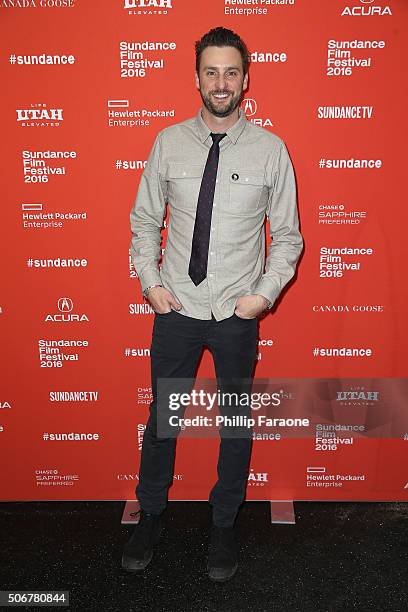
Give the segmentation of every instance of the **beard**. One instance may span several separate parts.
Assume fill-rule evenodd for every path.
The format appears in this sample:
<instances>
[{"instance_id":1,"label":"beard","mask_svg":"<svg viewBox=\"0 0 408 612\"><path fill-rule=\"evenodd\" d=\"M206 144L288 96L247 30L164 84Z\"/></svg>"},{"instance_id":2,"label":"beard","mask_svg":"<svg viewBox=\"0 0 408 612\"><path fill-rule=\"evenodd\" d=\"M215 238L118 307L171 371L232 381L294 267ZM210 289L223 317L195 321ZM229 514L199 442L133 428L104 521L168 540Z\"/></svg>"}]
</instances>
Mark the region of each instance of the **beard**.
<instances>
[{"instance_id":1,"label":"beard","mask_svg":"<svg viewBox=\"0 0 408 612\"><path fill-rule=\"evenodd\" d=\"M204 105L211 114L217 117L221 118L229 116L241 103L243 95L243 90L242 90L234 95L232 92L224 90L213 90L208 96L204 94L200 87L200 94ZM229 97L225 99L225 102L213 102L213 94L221 94L223 93L228 93Z\"/></svg>"}]
</instances>

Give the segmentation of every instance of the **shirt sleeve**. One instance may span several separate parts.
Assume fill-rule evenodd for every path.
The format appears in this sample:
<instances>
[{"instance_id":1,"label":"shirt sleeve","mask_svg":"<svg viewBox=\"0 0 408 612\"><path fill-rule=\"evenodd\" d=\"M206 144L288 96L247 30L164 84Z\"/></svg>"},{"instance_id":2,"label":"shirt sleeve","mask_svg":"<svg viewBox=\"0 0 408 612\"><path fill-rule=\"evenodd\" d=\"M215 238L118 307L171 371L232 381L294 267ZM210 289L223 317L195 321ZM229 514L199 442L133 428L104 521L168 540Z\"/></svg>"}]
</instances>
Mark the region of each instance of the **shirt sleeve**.
<instances>
[{"instance_id":1,"label":"shirt sleeve","mask_svg":"<svg viewBox=\"0 0 408 612\"><path fill-rule=\"evenodd\" d=\"M285 286L294 275L297 262L303 249L303 239L299 230L296 186L293 167L285 143L281 141L280 146L273 169L273 181L267 207L267 213L272 241L269 248L265 264L265 270L254 292L263 295L273 304Z\"/></svg>"},{"instance_id":2,"label":"shirt sleeve","mask_svg":"<svg viewBox=\"0 0 408 612\"><path fill-rule=\"evenodd\" d=\"M130 246L131 257L143 291L149 286L156 284L162 284L158 264L161 253L162 228L165 214L167 193L165 180L160 173L161 139L161 131L156 138L141 178L136 198L130 214L130 223L132 235Z\"/></svg>"}]
</instances>

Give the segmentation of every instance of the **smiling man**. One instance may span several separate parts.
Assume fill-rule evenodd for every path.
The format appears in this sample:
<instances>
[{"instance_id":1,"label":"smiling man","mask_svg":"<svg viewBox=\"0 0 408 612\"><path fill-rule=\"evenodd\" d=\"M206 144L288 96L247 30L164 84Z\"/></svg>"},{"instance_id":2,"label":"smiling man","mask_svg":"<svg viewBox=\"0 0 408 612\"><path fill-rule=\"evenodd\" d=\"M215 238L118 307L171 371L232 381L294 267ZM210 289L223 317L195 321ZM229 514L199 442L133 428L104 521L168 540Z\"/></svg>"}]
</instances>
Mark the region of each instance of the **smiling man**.
<instances>
[{"instance_id":1,"label":"smiling man","mask_svg":"<svg viewBox=\"0 0 408 612\"><path fill-rule=\"evenodd\" d=\"M277 135L247 121L240 105L248 83L249 53L243 40L231 30L220 27L208 31L196 44L196 85L203 103L196 116L162 130L157 136L147 162L130 217L132 234L131 255L143 292L155 312L151 349L151 375L153 399L144 436L136 496L140 503L140 520L123 552L122 566L129 571L142 571L151 560L161 529L161 515L167 504L168 489L173 481L176 437L163 437L158 430L157 381L163 378L195 379L202 350L207 346L212 355L219 388L238 391L244 389L244 381L252 381L258 342L258 316L273 305L283 288L293 276L304 243L299 231L294 172L285 144ZM207 566L209 577L215 581L225 581L233 576L238 566L238 546L234 529L236 515L245 497L253 437L232 432L226 427L221 429L217 471L218 478L209 495L212 512L211 538ZM167 202L171 211L163 263L160 269L161 235ZM269 220L272 242L265 260L265 214ZM219 406L220 411L228 417L238 413L238 406L227 408Z\"/></svg>"}]
</instances>

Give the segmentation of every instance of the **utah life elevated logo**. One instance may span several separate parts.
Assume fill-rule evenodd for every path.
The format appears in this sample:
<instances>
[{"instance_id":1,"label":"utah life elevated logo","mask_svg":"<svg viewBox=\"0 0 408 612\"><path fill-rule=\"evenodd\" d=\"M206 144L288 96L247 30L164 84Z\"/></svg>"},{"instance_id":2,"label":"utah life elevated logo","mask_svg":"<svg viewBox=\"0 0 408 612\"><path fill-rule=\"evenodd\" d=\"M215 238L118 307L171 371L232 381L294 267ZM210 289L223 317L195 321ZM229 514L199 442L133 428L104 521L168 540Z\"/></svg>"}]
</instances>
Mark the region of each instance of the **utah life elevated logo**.
<instances>
[{"instance_id":1,"label":"utah life elevated logo","mask_svg":"<svg viewBox=\"0 0 408 612\"><path fill-rule=\"evenodd\" d=\"M392 15L391 9L388 5L384 6L374 5L374 0L360 0L360 3L354 6L347 6L342 10L341 16L377 16Z\"/></svg>"},{"instance_id":2,"label":"utah life elevated logo","mask_svg":"<svg viewBox=\"0 0 408 612\"><path fill-rule=\"evenodd\" d=\"M257 486L261 487L265 485L265 484L269 482L269 476L268 472L262 473L255 473L253 468L251 468L248 477L247 481L248 487L252 487Z\"/></svg>"},{"instance_id":3,"label":"utah life elevated logo","mask_svg":"<svg viewBox=\"0 0 408 612\"><path fill-rule=\"evenodd\" d=\"M369 390L362 385L356 385L354 386L350 386L348 390L337 391L335 400L341 405L346 406L372 406L381 399L379 391Z\"/></svg>"},{"instance_id":4,"label":"utah life elevated logo","mask_svg":"<svg viewBox=\"0 0 408 612\"><path fill-rule=\"evenodd\" d=\"M128 14L139 15L145 15L168 14L168 9L172 9L172 0L124 0L124 9L128 11Z\"/></svg>"},{"instance_id":5,"label":"utah life elevated logo","mask_svg":"<svg viewBox=\"0 0 408 612\"><path fill-rule=\"evenodd\" d=\"M18 125L24 127L59 127L63 119L63 108L47 108L47 105L42 103L30 104L30 108L20 109L16 109Z\"/></svg>"}]
</instances>

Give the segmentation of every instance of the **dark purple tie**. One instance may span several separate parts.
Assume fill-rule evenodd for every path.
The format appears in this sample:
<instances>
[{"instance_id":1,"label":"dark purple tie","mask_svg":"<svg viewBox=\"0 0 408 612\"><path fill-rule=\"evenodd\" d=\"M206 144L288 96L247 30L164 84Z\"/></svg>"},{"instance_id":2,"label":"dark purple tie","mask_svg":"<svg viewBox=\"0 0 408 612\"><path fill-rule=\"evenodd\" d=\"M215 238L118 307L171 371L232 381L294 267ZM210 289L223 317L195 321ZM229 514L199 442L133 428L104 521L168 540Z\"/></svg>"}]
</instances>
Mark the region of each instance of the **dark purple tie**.
<instances>
[{"instance_id":1,"label":"dark purple tie","mask_svg":"<svg viewBox=\"0 0 408 612\"><path fill-rule=\"evenodd\" d=\"M193 236L191 254L188 273L194 284L197 286L206 278L207 272L208 253L212 212L219 157L219 143L226 135L225 133L219 134L211 133L213 143L209 151L206 164L203 175L199 194Z\"/></svg>"}]
</instances>

